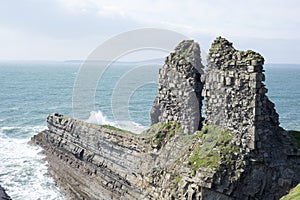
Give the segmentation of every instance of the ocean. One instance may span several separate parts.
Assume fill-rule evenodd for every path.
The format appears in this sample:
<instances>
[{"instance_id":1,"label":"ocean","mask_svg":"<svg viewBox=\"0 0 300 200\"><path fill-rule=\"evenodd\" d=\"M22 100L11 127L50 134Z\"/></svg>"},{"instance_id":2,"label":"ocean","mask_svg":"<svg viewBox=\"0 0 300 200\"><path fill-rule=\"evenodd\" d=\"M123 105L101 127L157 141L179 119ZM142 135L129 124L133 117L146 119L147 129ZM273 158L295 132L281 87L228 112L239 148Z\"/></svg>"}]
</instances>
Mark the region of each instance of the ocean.
<instances>
[{"instance_id":1,"label":"ocean","mask_svg":"<svg viewBox=\"0 0 300 200\"><path fill-rule=\"evenodd\" d=\"M58 113L73 117L72 105L74 83L81 65L80 62L13 62L0 62L0 148L0 183L14 200L64 199L47 170L47 164L41 152L41 148L29 145L28 142L33 135L46 128L46 118L49 113ZM157 86L154 82L142 84L133 89L129 99L127 96L125 108L128 112L129 117L124 117L123 124L113 115L119 111L112 112L113 98L126 98L121 96L112 97L117 85L124 79L124 74L133 73L134 63L116 63L103 73L94 94L95 102L90 118L94 118L97 122L121 126L136 131L142 130L148 127L150 123L149 112L157 92ZM300 130L300 65L276 64L265 64L266 83L269 97L276 105L276 109L280 116L280 123L283 128L291 130ZM158 68L153 69L156 73Z\"/></svg>"}]
</instances>

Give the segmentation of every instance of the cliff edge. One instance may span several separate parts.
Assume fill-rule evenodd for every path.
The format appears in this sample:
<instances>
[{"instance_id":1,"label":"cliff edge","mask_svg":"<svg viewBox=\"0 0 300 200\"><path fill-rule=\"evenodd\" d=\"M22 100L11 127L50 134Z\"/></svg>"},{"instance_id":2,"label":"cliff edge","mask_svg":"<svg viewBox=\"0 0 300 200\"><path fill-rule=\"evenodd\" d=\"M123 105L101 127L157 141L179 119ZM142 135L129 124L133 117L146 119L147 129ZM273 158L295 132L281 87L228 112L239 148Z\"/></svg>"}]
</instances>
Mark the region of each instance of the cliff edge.
<instances>
[{"instance_id":1,"label":"cliff edge","mask_svg":"<svg viewBox=\"0 0 300 200\"><path fill-rule=\"evenodd\" d=\"M49 171L65 194L72 199L226 199L279 199L300 182L300 131L286 131L280 127L275 106L267 97L267 90L264 84L265 77L263 68L264 58L256 52L236 50L230 42L218 36L211 46L208 57L208 64L204 74L202 68L199 45L193 41L189 40L181 42L168 57L159 73L158 95L151 111L152 126L139 135L110 126L91 124L57 114L47 116L47 129L32 138L33 142L43 147L49 163ZM205 96L205 120L201 115L202 101Z\"/></svg>"}]
</instances>

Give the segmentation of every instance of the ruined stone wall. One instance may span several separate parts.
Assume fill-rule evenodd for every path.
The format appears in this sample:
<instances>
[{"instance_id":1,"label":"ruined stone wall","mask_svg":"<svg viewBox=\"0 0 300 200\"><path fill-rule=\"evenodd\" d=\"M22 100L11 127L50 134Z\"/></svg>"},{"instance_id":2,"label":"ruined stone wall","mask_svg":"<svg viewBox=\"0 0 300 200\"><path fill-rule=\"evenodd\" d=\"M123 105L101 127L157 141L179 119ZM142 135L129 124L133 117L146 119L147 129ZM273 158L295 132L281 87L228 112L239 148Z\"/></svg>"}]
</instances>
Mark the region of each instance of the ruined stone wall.
<instances>
[{"instance_id":1,"label":"ruined stone wall","mask_svg":"<svg viewBox=\"0 0 300 200\"><path fill-rule=\"evenodd\" d=\"M160 122L179 121L186 134L192 133L199 129L201 125L201 112L202 102L201 91L203 87L203 84L200 80L202 69L200 54L200 49L199 44L191 40L187 40L182 42L175 48L175 52L170 54L166 59L165 63L159 71L158 84L158 95L155 100L151 113L151 123L154 124Z\"/></svg>"},{"instance_id":2,"label":"ruined stone wall","mask_svg":"<svg viewBox=\"0 0 300 200\"><path fill-rule=\"evenodd\" d=\"M150 129L139 135L113 127L91 124L56 114L48 116L47 121L48 129L31 138L33 142L43 147L47 156L50 173L70 199L278 199L285 194L300 181L300 154L299 131L288 132L279 127L278 116L273 105L265 94L267 90L264 85L263 64L264 60L261 55L252 51L239 51L234 49L231 43L224 39L219 37L213 43L208 56L208 65L205 77L205 86L202 92L206 99L206 128L196 134L188 135L199 128L200 121L201 100L200 93L203 85L201 81L199 46L192 41L184 41L175 49L175 53L171 53L159 74L159 93L154 104L151 115L152 123L156 123ZM158 124L157 122L178 121L184 129L185 135L177 123Z\"/></svg>"},{"instance_id":3,"label":"ruined stone wall","mask_svg":"<svg viewBox=\"0 0 300 200\"><path fill-rule=\"evenodd\" d=\"M218 125L228 129L236 133L239 139L236 141L248 150L254 149L256 145L256 141L260 140L257 134L266 134L266 132L271 132L279 125L278 116L274 108L274 104L269 101L266 95L267 91L263 83L265 79L263 67L264 62L264 58L259 54L250 50L246 51L240 51L235 49L230 42L223 38L218 37L211 46L208 56L208 65L206 71L205 87L202 95L206 97L206 123L212 125Z\"/></svg>"}]
</instances>

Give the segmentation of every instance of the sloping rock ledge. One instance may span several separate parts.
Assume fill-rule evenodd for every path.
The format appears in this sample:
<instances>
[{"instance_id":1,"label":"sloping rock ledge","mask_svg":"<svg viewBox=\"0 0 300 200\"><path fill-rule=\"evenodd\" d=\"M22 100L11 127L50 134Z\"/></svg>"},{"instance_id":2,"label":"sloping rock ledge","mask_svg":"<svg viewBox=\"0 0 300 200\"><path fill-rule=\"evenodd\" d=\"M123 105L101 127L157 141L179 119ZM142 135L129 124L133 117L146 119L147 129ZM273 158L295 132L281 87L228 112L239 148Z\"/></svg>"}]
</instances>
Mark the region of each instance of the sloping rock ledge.
<instances>
[{"instance_id":1,"label":"sloping rock ledge","mask_svg":"<svg viewBox=\"0 0 300 200\"><path fill-rule=\"evenodd\" d=\"M208 63L205 74L203 74L199 46L196 42L190 40L181 42L167 58L159 74L158 96L155 100L151 113L152 125L150 129L139 135L113 127L91 124L57 114L47 116L47 129L32 138L33 143L42 146L49 164L49 171L65 194L71 199L212 199L216 200L251 199L279 199L300 182L300 131L286 131L279 126L278 114L274 105L266 95L265 78L263 66L264 58L256 52L236 50L230 42L219 36L213 43L208 55ZM205 119L201 116L202 98L206 98Z\"/></svg>"}]
</instances>

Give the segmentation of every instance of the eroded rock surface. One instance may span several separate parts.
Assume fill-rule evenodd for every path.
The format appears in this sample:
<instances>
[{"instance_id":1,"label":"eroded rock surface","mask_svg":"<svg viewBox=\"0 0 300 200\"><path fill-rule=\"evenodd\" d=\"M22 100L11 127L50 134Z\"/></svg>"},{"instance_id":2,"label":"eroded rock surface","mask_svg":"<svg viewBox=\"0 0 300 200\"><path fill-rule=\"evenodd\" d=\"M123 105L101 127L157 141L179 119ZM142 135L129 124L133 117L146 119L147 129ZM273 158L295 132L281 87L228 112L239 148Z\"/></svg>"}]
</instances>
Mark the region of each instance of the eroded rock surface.
<instances>
[{"instance_id":1,"label":"eroded rock surface","mask_svg":"<svg viewBox=\"0 0 300 200\"><path fill-rule=\"evenodd\" d=\"M264 62L264 58L259 54L250 50L246 51L240 51L235 49L230 42L223 38L218 37L213 43L209 52L205 84L203 94L206 98L206 124L219 126L230 131L234 136L233 140L236 145L240 147L240 153L245 163L245 171L240 183L236 187L231 195L238 198L278 199L282 195L299 181L300 173L299 163L300 159L298 150L293 151L294 147L291 141L291 135L279 126L278 115L275 109L275 105L266 96L267 90L264 84L265 78L263 66ZM293 174L293 178L289 175Z\"/></svg>"},{"instance_id":2,"label":"eroded rock surface","mask_svg":"<svg viewBox=\"0 0 300 200\"><path fill-rule=\"evenodd\" d=\"M174 163L186 146L179 146L182 142L179 138L182 132L180 128L175 124L171 123L164 125L158 124L154 126L144 134L138 135L109 126L101 126L84 122L66 117L58 114L48 116L47 121L48 129L33 137L32 141L44 148L49 164L49 171L56 181L58 185L69 198L82 199L155 199L155 195L159 195L154 191L155 186L151 177L153 172L166 166L169 162Z\"/></svg>"},{"instance_id":3,"label":"eroded rock surface","mask_svg":"<svg viewBox=\"0 0 300 200\"><path fill-rule=\"evenodd\" d=\"M274 108L274 104L270 101L266 95L267 91L263 82L265 78L263 71L264 58L259 54L251 50L245 51L240 51L235 49L230 42L223 38L219 37L213 43L208 55L208 65L206 69L206 79L205 88L202 95L206 97L206 123L212 125L218 125L228 129L236 133L244 148L248 150L254 149L258 141L262 142L262 135L266 140L273 136L271 132L276 132L279 126L278 115Z\"/></svg>"},{"instance_id":4,"label":"eroded rock surface","mask_svg":"<svg viewBox=\"0 0 300 200\"><path fill-rule=\"evenodd\" d=\"M0 199L5 200L11 200L11 199L6 192L4 188L1 187L1 184L0 187Z\"/></svg>"},{"instance_id":5,"label":"eroded rock surface","mask_svg":"<svg viewBox=\"0 0 300 200\"><path fill-rule=\"evenodd\" d=\"M266 95L267 91L263 83L264 79L263 58L260 54L252 51L237 51L227 39L218 37L213 43L209 52L207 70L205 75L200 74L201 67L199 46L194 41L185 41L179 44L174 53L170 54L160 72L159 79L159 93L156 99L151 113L152 125L150 129L138 135L109 126L99 126L83 122L57 114L49 115L47 119L48 129L33 137L32 141L44 148L49 164L49 170L65 194L71 199L223 199L227 200L240 199L278 199L285 194L300 181L300 132L294 131L285 131L279 126L278 117L273 104ZM201 114L201 91L206 100L206 118L200 132ZM204 90L200 78L205 76Z\"/></svg>"},{"instance_id":6,"label":"eroded rock surface","mask_svg":"<svg viewBox=\"0 0 300 200\"><path fill-rule=\"evenodd\" d=\"M185 40L176 47L174 52L167 57L163 66L159 71L158 86L158 95L155 100L151 112L151 120L152 124L162 122L179 121L185 133L190 135L201 128L201 113L202 101L201 92L204 84L201 81L201 73L203 76L203 65L201 64L200 49L199 44L191 40Z\"/></svg>"}]
</instances>

